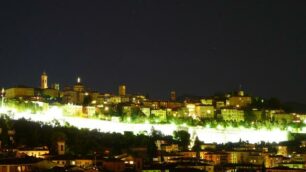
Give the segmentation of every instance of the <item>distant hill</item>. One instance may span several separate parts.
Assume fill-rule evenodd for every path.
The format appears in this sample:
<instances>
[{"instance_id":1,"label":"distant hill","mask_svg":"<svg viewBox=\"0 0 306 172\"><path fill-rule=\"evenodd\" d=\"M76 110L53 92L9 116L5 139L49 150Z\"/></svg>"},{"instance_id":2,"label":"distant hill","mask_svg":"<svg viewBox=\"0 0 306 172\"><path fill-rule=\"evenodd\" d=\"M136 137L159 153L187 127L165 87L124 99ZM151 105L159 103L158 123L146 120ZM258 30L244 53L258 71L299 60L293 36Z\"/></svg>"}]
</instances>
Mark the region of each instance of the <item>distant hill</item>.
<instances>
[{"instance_id":1,"label":"distant hill","mask_svg":"<svg viewBox=\"0 0 306 172\"><path fill-rule=\"evenodd\" d=\"M306 113L306 104L295 102L287 102L283 104L283 105L289 109L291 110L289 111L300 113Z\"/></svg>"}]
</instances>

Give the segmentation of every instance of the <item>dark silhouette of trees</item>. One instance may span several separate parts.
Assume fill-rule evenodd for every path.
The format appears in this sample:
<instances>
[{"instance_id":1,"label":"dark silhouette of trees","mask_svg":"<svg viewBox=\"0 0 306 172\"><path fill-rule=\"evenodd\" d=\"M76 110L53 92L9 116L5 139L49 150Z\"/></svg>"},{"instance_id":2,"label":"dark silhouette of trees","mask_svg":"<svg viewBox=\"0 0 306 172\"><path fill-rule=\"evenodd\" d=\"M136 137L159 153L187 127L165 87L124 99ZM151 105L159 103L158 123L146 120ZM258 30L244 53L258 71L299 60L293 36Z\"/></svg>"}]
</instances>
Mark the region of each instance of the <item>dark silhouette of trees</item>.
<instances>
[{"instance_id":1,"label":"dark silhouette of trees","mask_svg":"<svg viewBox=\"0 0 306 172\"><path fill-rule=\"evenodd\" d=\"M125 132L124 134L116 133L103 133L97 130L79 129L68 125L66 126L53 126L25 120L26 119L15 120L11 120L8 118L0 117L0 123L2 132L1 135L2 145L5 147L9 146L9 140L7 132L10 129L14 129L16 134L14 136L15 146L20 147L29 147L48 146L52 154L57 154L57 139L65 140L66 144L66 153L73 155L91 155L95 152L102 154L106 150L110 151L109 156L113 155L120 154L122 150L127 150L134 147L147 147L149 156L152 157L156 156L157 149L155 143L156 140L165 138L171 141L172 138L163 136L160 131L152 129L152 132L148 135L141 134L135 135L131 132Z\"/></svg>"},{"instance_id":2,"label":"dark silhouette of trees","mask_svg":"<svg viewBox=\"0 0 306 172\"><path fill-rule=\"evenodd\" d=\"M196 136L193 147L192 146L192 150L196 152L196 155L197 159L200 159L201 143L198 137L199 136Z\"/></svg>"},{"instance_id":3,"label":"dark silhouette of trees","mask_svg":"<svg viewBox=\"0 0 306 172\"><path fill-rule=\"evenodd\" d=\"M178 141L179 142L179 146L184 150L187 150L188 148L189 143L190 145L190 135L187 131L181 130L177 131L174 131L173 135L174 139Z\"/></svg>"}]
</instances>

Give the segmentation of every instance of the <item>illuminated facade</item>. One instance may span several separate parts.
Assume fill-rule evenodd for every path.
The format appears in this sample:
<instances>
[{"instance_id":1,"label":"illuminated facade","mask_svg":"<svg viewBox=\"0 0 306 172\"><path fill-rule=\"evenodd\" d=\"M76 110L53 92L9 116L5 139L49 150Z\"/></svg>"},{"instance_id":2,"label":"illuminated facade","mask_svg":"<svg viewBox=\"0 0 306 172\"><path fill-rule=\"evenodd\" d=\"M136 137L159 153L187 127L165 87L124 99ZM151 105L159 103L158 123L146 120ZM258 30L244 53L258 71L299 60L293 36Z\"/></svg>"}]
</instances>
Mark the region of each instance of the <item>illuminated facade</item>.
<instances>
[{"instance_id":1,"label":"illuminated facade","mask_svg":"<svg viewBox=\"0 0 306 172\"><path fill-rule=\"evenodd\" d=\"M41 87L39 88L43 89L47 89L48 87L48 77L46 73L44 71L43 74L41 76Z\"/></svg>"},{"instance_id":2,"label":"illuminated facade","mask_svg":"<svg viewBox=\"0 0 306 172\"><path fill-rule=\"evenodd\" d=\"M186 107L188 111L188 114L186 114L190 117L191 117L195 118L198 117L198 114L196 114L196 105L194 104L189 103L191 104L186 104Z\"/></svg>"},{"instance_id":3,"label":"illuminated facade","mask_svg":"<svg viewBox=\"0 0 306 172\"><path fill-rule=\"evenodd\" d=\"M237 108L241 108L245 107L250 104L252 103L252 98L248 96L245 96L243 91L239 91L238 95L236 96L229 97L228 102L229 100L229 106L235 107Z\"/></svg>"},{"instance_id":4,"label":"illuminated facade","mask_svg":"<svg viewBox=\"0 0 306 172\"><path fill-rule=\"evenodd\" d=\"M286 157L288 156L288 150L287 146L278 146L276 147L277 151L277 155L280 155Z\"/></svg>"},{"instance_id":5,"label":"illuminated facade","mask_svg":"<svg viewBox=\"0 0 306 172\"><path fill-rule=\"evenodd\" d=\"M57 151L58 155L64 155L65 153L65 141L63 139L59 139L57 142Z\"/></svg>"},{"instance_id":6,"label":"illuminated facade","mask_svg":"<svg viewBox=\"0 0 306 172\"><path fill-rule=\"evenodd\" d=\"M214 165L218 165L220 164L227 163L228 161L228 153L220 152L212 152L205 154L204 157L205 160L212 161Z\"/></svg>"},{"instance_id":7,"label":"illuminated facade","mask_svg":"<svg viewBox=\"0 0 306 172\"><path fill-rule=\"evenodd\" d=\"M157 109L159 110L151 110L151 116L152 114L155 118L156 117L161 121L166 121L167 117L167 111L162 109Z\"/></svg>"},{"instance_id":8,"label":"illuminated facade","mask_svg":"<svg viewBox=\"0 0 306 172\"><path fill-rule=\"evenodd\" d=\"M231 163L235 164L240 163L247 163L248 157L250 153L249 151L228 151L228 162Z\"/></svg>"},{"instance_id":9,"label":"illuminated facade","mask_svg":"<svg viewBox=\"0 0 306 172\"><path fill-rule=\"evenodd\" d=\"M18 97L26 98L30 98L35 96L35 89L30 87L20 86L16 87L14 87L6 89L5 94L6 92L6 98L20 98Z\"/></svg>"},{"instance_id":10,"label":"illuminated facade","mask_svg":"<svg viewBox=\"0 0 306 172\"><path fill-rule=\"evenodd\" d=\"M198 116L202 118L214 118L215 114L215 110L214 106L210 105L197 105L195 108L195 112L197 115Z\"/></svg>"},{"instance_id":11,"label":"illuminated facade","mask_svg":"<svg viewBox=\"0 0 306 172\"><path fill-rule=\"evenodd\" d=\"M98 99L100 98L100 94L98 92L88 91L85 88L81 81L81 78L77 77L77 82L72 88L68 87L65 88L62 93L63 97L62 96L63 103L67 103L81 105L86 104L84 105L94 104L98 104Z\"/></svg>"},{"instance_id":12,"label":"illuminated facade","mask_svg":"<svg viewBox=\"0 0 306 172\"><path fill-rule=\"evenodd\" d=\"M7 99L15 98L30 99L37 100L41 100L51 98L56 98L60 97L60 91L54 88L48 88L48 77L46 73L44 72L41 76L41 83L40 88L29 87L25 86L18 86L9 88L5 90L6 95L5 95Z\"/></svg>"},{"instance_id":13,"label":"illuminated facade","mask_svg":"<svg viewBox=\"0 0 306 172\"><path fill-rule=\"evenodd\" d=\"M223 108L225 109L221 109L221 118L226 121L243 121L244 119L244 112L243 110L235 109L231 109Z\"/></svg>"},{"instance_id":14,"label":"illuminated facade","mask_svg":"<svg viewBox=\"0 0 306 172\"><path fill-rule=\"evenodd\" d=\"M19 150L16 152L17 156L21 156L25 155L34 157L39 158L44 158L46 157L44 156L49 154L49 150L45 148L41 148L43 149L27 149Z\"/></svg>"},{"instance_id":15,"label":"illuminated facade","mask_svg":"<svg viewBox=\"0 0 306 172\"><path fill-rule=\"evenodd\" d=\"M213 105L213 99L202 99L200 100L203 105Z\"/></svg>"},{"instance_id":16,"label":"illuminated facade","mask_svg":"<svg viewBox=\"0 0 306 172\"><path fill-rule=\"evenodd\" d=\"M124 85L120 85L119 88L118 93L119 91L119 96L126 96L126 86Z\"/></svg>"}]
</instances>

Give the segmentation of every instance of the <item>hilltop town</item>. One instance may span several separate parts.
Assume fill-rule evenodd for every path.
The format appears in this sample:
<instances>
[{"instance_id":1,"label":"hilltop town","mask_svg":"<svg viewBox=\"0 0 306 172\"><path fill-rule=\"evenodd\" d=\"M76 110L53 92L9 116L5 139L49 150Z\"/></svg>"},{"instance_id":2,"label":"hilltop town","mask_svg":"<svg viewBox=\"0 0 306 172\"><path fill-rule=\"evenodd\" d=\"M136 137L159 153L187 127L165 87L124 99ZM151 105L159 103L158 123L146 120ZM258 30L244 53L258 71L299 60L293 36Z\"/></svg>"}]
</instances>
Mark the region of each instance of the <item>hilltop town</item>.
<instances>
[{"instance_id":1,"label":"hilltop town","mask_svg":"<svg viewBox=\"0 0 306 172\"><path fill-rule=\"evenodd\" d=\"M219 123L225 127L229 126L236 127L242 126L259 128L261 127L272 128L276 126L282 129L291 129L296 128L297 132L302 131L302 128L297 128L304 124L306 119L306 113L301 111L297 112L293 109L283 104L276 98L265 99L248 95L242 90L234 92L203 97L188 96L177 98L175 90L170 92L168 100L153 100L144 95L127 94L127 85L120 85L118 89L118 94L102 93L90 90L82 83L80 78L77 78L77 82L72 86L61 89L59 84L53 84L49 87L47 74L44 72L41 76L41 84L40 88L36 88L24 86L16 86L2 90L3 103L8 107L14 107L22 111L30 111L33 113L37 113L50 106L55 105L62 107L65 115L106 120L114 120L132 123L166 123L185 124L194 126L199 125L203 126L216 127Z\"/></svg>"},{"instance_id":2,"label":"hilltop town","mask_svg":"<svg viewBox=\"0 0 306 172\"><path fill-rule=\"evenodd\" d=\"M203 97L188 96L184 97L177 97L175 91L171 91L168 100L152 100L148 96L137 94L128 94L127 85L120 85L117 94L101 93L88 89L78 77L76 82L73 86L60 89L60 84L53 84L49 87L47 74L44 72L41 76L41 84L39 88L24 86L16 86L4 89L1 93L1 150L0 171L44 171L53 170L62 171L69 170L92 171L112 171L116 172L131 171L205 171L209 172L228 171L262 171L275 172L279 171L294 172L304 171L306 167L306 123L306 112L296 111L283 104L275 98L266 99L249 95L242 90L234 92ZM134 133L131 127L135 125L139 128L144 126L155 127L143 132L139 129ZM99 125L105 125L107 129L103 130L97 126L92 126L92 120ZM127 125L122 133L116 133L117 127ZM79 121L84 127L80 127L73 125L73 121ZM169 135L165 130L176 125ZM39 120L51 116L48 122ZM61 123L60 119L71 119L72 120ZM280 140L276 140L280 135L285 136ZM36 118L41 122L30 121ZM25 120L26 115L32 117Z\"/></svg>"}]
</instances>

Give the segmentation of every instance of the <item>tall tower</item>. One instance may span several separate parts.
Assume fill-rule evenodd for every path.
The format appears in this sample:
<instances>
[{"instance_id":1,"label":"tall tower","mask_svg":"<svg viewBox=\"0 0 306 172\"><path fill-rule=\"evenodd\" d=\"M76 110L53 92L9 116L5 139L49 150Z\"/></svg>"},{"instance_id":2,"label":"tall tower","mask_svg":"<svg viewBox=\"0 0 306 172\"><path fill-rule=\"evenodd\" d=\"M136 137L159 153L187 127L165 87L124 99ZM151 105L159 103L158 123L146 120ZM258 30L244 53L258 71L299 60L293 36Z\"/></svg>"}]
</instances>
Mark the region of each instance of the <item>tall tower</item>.
<instances>
[{"instance_id":1,"label":"tall tower","mask_svg":"<svg viewBox=\"0 0 306 172\"><path fill-rule=\"evenodd\" d=\"M119 96L126 96L126 86L122 84L123 85L119 85Z\"/></svg>"},{"instance_id":2,"label":"tall tower","mask_svg":"<svg viewBox=\"0 0 306 172\"><path fill-rule=\"evenodd\" d=\"M170 100L172 101L176 101L176 92L175 91L171 91L170 94Z\"/></svg>"},{"instance_id":3,"label":"tall tower","mask_svg":"<svg viewBox=\"0 0 306 172\"><path fill-rule=\"evenodd\" d=\"M238 96L239 96L243 97L244 95L244 91L242 89L242 85L240 83L239 87Z\"/></svg>"},{"instance_id":4,"label":"tall tower","mask_svg":"<svg viewBox=\"0 0 306 172\"><path fill-rule=\"evenodd\" d=\"M47 72L42 72L44 73L41 75L41 89L47 89L48 87L48 82L47 79L48 81L48 77L46 73Z\"/></svg>"},{"instance_id":5,"label":"tall tower","mask_svg":"<svg viewBox=\"0 0 306 172\"><path fill-rule=\"evenodd\" d=\"M57 140L57 151L58 155L64 155L65 153L65 140L64 139L61 139Z\"/></svg>"}]
</instances>

